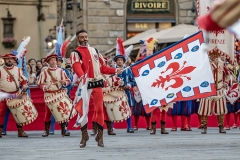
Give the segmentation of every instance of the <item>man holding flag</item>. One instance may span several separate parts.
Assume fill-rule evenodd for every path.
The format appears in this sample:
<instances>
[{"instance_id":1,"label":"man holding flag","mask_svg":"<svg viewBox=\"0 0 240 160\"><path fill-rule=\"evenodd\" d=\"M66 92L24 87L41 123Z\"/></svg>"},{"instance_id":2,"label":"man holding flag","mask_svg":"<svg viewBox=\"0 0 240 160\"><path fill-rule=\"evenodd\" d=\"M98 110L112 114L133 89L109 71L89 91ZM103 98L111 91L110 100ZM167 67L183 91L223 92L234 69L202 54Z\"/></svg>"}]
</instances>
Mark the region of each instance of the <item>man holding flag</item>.
<instances>
[{"instance_id":1,"label":"man holding flag","mask_svg":"<svg viewBox=\"0 0 240 160\"><path fill-rule=\"evenodd\" d=\"M77 39L80 45L71 53L70 58L72 66L74 71L81 80L87 72L88 83L87 84L87 96L89 97L92 95L94 102L94 109L96 113L96 118L97 134L95 139L100 147L104 147L103 140L103 127L104 123L103 102L103 93L102 88L104 84L101 74L116 74L116 73L120 74L122 71L122 69L118 69L107 67L104 62L104 60L102 56L97 49L89 46L88 41L88 36L87 31L82 29L76 33ZM84 112L79 114L84 118L81 122L82 139L80 143L80 148L85 147L87 142L89 138L87 130L87 126L88 122L87 118L89 103L89 98L87 99L83 99L82 106Z\"/></svg>"}]
</instances>

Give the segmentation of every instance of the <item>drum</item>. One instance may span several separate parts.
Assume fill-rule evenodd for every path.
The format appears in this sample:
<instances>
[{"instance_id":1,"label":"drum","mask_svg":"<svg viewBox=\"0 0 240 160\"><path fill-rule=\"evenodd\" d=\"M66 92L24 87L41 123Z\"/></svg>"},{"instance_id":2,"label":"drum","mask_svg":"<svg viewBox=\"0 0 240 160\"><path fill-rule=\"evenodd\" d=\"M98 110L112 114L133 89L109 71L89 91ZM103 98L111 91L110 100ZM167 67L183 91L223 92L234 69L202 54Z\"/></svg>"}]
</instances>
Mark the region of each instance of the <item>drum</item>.
<instances>
[{"instance_id":1,"label":"drum","mask_svg":"<svg viewBox=\"0 0 240 160\"><path fill-rule=\"evenodd\" d=\"M15 98L13 99L8 99L7 101L7 105L11 112L15 120L18 125L23 126L32 123L37 118L38 114L38 113L36 109L28 95L24 93L23 97L20 99Z\"/></svg>"},{"instance_id":2,"label":"drum","mask_svg":"<svg viewBox=\"0 0 240 160\"><path fill-rule=\"evenodd\" d=\"M115 122L121 122L124 120L128 119L131 115L131 110L129 106L127 97L125 93L122 89L118 88L117 89L111 90L104 94L104 104L106 108L106 111L108 115L110 121Z\"/></svg>"},{"instance_id":3,"label":"drum","mask_svg":"<svg viewBox=\"0 0 240 160\"><path fill-rule=\"evenodd\" d=\"M68 121L70 115L70 111L71 111L73 105L72 104L72 100L67 96L66 91L62 90L61 91L48 95L50 96L45 96L45 103L46 103L48 107L55 119L58 124L63 123ZM77 113L76 109L74 107L70 119L74 117Z\"/></svg>"}]
</instances>

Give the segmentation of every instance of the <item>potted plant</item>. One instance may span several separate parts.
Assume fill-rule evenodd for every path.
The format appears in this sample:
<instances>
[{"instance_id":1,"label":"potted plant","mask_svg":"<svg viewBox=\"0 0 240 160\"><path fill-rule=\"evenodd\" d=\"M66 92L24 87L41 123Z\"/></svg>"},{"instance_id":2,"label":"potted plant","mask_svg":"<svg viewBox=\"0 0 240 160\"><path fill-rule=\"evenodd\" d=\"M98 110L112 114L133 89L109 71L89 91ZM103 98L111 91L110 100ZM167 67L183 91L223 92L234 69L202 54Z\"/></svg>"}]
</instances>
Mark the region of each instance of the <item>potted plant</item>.
<instances>
[{"instance_id":1,"label":"potted plant","mask_svg":"<svg viewBox=\"0 0 240 160\"><path fill-rule=\"evenodd\" d=\"M7 37L3 39L2 43L5 48L13 48L15 46L16 42L17 41L13 38L11 37Z\"/></svg>"}]
</instances>

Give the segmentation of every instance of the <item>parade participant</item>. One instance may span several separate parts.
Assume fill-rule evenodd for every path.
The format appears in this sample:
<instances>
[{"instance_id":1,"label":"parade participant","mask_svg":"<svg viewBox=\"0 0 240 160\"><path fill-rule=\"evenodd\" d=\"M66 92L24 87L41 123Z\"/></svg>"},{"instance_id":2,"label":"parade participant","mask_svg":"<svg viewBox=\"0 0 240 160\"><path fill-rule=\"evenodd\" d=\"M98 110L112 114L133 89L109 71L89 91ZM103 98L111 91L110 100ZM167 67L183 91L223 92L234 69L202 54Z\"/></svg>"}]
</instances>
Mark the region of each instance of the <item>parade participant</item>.
<instances>
[{"instance_id":1,"label":"parade participant","mask_svg":"<svg viewBox=\"0 0 240 160\"><path fill-rule=\"evenodd\" d=\"M110 68L106 66L102 57L98 50L94 48L89 46L88 41L88 35L87 31L82 29L76 33L77 39L79 43L79 46L72 52L71 53L70 58L72 66L74 71L81 80L86 72L87 72L88 80L88 89L87 94L88 97L92 96L94 103L94 109L96 113L96 118L97 134L95 139L98 143L98 146L103 147L104 147L103 140L103 127L104 123L103 104L103 90L102 92L103 82L102 75L100 74L113 74L118 73L119 75L122 71L122 69L120 69ZM89 138L88 134L87 129L88 122L87 117L81 123L82 139L80 143L80 148L82 148L86 146L86 142L87 142ZM89 99L84 99L83 102L83 106L86 107L85 105L89 106ZM86 114L88 113L83 113Z\"/></svg>"},{"instance_id":2,"label":"parade participant","mask_svg":"<svg viewBox=\"0 0 240 160\"><path fill-rule=\"evenodd\" d=\"M217 92L217 96L214 96L203 99L201 99L199 108L198 113L200 115L201 115L202 134L206 134L207 132L208 116L210 116L213 114L217 115L218 125L219 129L219 133L226 133L226 131L224 129L224 114L228 113L227 112L226 103L226 99L224 95L224 91L223 88L227 85L225 80L224 71L224 66L223 62L217 57L219 56L217 52L211 52L209 56L211 61L212 62L210 62L213 73L214 80L216 84Z\"/></svg>"},{"instance_id":3,"label":"parade participant","mask_svg":"<svg viewBox=\"0 0 240 160\"><path fill-rule=\"evenodd\" d=\"M27 89L27 80L24 76L21 70L13 65L13 62L17 59L15 55L10 53L9 54L5 54L1 56L4 60L4 65L2 66L0 66L0 91L3 92L11 94L16 94L19 90L20 85L23 91ZM6 99L0 101L0 138L2 138L2 133L3 129L4 119L6 112L7 108L8 108L6 104ZM17 125L18 131L18 137L29 137L24 132L22 128L22 126Z\"/></svg>"},{"instance_id":4,"label":"parade participant","mask_svg":"<svg viewBox=\"0 0 240 160\"><path fill-rule=\"evenodd\" d=\"M104 86L103 90L104 94L109 91L112 90L114 90L118 88L123 84L123 81L119 78L115 76L111 76L111 77L108 75L103 75L104 81ZM113 128L113 122L111 122L107 113L106 108L107 106L104 105L104 110L105 122L107 126L107 129L108 135L116 135L116 133L114 133ZM107 66L108 58L104 56L105 63Z\"/></svg>"},{"instance_id":5,"label":"parade participant","mask_svg":"<svg viewBox=\"0 0 240 160\"><path fill-rule=\"evenodd\" d=\"M70 82L70 81L67 77L66 73L60 68L57 67L57 63L58 57L56 54L50 54L45 58L45 62L49 64L49 68L48 66L47 69L42 70L42 71L37 82L37 83L41 89L42 88L44 92L44 96L45 98L57 93L61 92L65 92L63 90L63 86L68 86ZM47 105L45 107L45 116L44 120L45 124L45 130L43 134L42 133L42 137L46 137L49 135L49 131L51 122L51 113ZM64 122L58 124L62 125L61 126L61 133L63 137L65 134L65 127L66 123Z\"/></svg>"},{"instance_id":6,"label":"parade participant","mask_svg":"<svg viewBox=\"0 0 240 160\"><path fill-rule=\"evenodd\" d=\"M57 67L62 69L66 74L68 78L70 81L69 85L65 86L62 87L65 88L67 92L68 97L70 97L70 91L71 91L73 87L73 82L72 84L73 78L73 77L69 70L66 69L62 67L63 60L62 57L58 57L57 66ZM55 120L54 116L52 114L51 118L51 122L50 135L53 135L54 134ZM66 130L65 132L65 136L70 136L70 134L69 130Z\"/></svg>"},{"instance_id":7,"label":"parade participant","mask_svg":"<svg viewBox=\"0 0 240 160\"><path fill-rule=\"evenodd\" d=\"M122 79L124 83L123 84L122 86L125 91L126 94L128 98L128 103L130 107L133 107L134 105L134 100L133 95L130 89L135 86L135 82L131 71L129 68L127 69L126 70L124 65L126 61L125 56L124 56L121 54L114 57L114 61L116 62L117 66L117 68L124 69L125 69L122 73L117 75L118 77ZM128 124L127 132L130 133L134 133L134 131L132 127L132 120L131 115L127 120L127 126Z\"/></svg>"},{"instance_id":8,"label":"parade participant","mask_svg":"<svg viewBox=\"0 0 240 160\"><path fill-rule=\"evenodd\" d=\"M6 129L7 131L7 126L9 118L10 112L9 108L7 108L7 109L4 120L4 125L2 133L2 135L7 135ZM18 62L17 57L13 64L15 66L19 65L18 64Z\"/></svg>"},{"instance_id":9,"label":"parade participant","mask_svg":"<svg viewBox=\"0 0 240 160\"><path fill-rule=\"evenodd\" d=\"M232 127L234 129L238 127L238 119L240 119L240 113L238 112L240 108L240 104L239 101L240 103L239 97L237 101L237 99L235 99L235 103L233 104L231 104L227 99L227 107L228 113L225 115L226 119L226 124L225 128L226 130L230 130L230 122L231 114L235 115L234 116L234 123ZM234 81L238 83L238 89L239 87L239 81L240 83L239 74L240 57L238 54L236 57L237 63L236 65L232 67L230 64L228 64L228 68L231 72L233 74L231 74L233 81L232 79L232 83ZM238 92L237 92L238 94L240 93ZM237 95L235 94L234 94L235 96Z\"/></svg>"}]
</instances>

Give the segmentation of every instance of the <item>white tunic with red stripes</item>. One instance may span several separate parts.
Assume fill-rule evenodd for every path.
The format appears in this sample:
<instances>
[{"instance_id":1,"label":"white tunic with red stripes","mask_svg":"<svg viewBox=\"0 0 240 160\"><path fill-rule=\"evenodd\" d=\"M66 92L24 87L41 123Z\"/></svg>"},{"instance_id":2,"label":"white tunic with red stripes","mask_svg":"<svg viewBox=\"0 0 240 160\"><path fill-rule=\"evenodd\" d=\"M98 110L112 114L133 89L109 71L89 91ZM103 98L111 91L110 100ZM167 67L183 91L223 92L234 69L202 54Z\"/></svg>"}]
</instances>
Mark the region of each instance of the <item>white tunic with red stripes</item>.
<instances>
[{"instance_id":1,"label":"white tunic with red stripes","mask_svg":"<svg viewBox=\"0 0 240 160\"><path fill-rule=\"evenodd\" d=\"M211 61L211 66L213 73L215 82L217 85L217 95L203 99L201 99L199 108L198 113L199 115L210 116L213 114L218 115L226 114L227 112L226 104L226 100L224 92L223 85L225 83L225 79L224 64L223 62L219 60L218 63L218 67L212 62Z\"/></svg>"},{"instance_id":2,"label":"white tunic with red stripes","mask_svg":"<svg viewBox=\"0 0 240 160\"><path fill-rule=\"evenodd\" d=\"M40 88L44 89L45 93L44 92L44 96L48 96L49 94L53 94L53 93L58 91L62 89L62 83L61 85L60 80L65 81L66 83L66 87L70 82L70 81L67 76L65 72L60 68L52 68L48 67L47 69L42 70L41 74L39 76L37 83L38 84ZM48 69L52 75L57 81L58 82L53 82L51 77L48 72Z\"/></svg>"},{"instance_id":3,"label":"white tunic with red stripes","mask_svg":"<svg viewBox=\"0 0 240 160\"><path fill-rule=\"evenodd\" d=\"M19 90L18 88L23 85L26 85L27 83L27 79L23 74L20 68L14 66L10 67L6 67L7 69L14 78L16 82L17 86L17 88L13 80L9 75L4 68L4 66L0 66L0 91L8 93L15 93Z\"/></svg>"}]
</instances>

